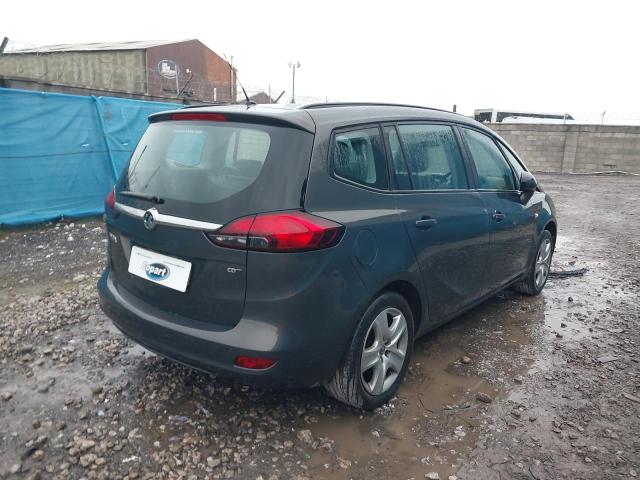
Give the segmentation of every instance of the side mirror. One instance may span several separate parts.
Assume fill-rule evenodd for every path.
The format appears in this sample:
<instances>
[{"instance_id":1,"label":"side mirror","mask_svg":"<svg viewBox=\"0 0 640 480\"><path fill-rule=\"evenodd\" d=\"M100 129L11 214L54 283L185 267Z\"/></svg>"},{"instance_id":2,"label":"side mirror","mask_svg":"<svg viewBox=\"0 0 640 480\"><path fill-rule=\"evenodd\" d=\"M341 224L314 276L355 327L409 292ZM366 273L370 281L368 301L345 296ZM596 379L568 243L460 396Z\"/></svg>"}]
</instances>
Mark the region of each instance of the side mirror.
<instances>
[{"instance_id":1,"label":"side mirror","mask_svg":"<svg viewBox=\"0 0 640 480\"><path fill-rule=\"evenodd\" d=\"M521 173L520 180L520 190L526 193L533 193L536 189L538 185L535 177L530 173L525 171Z\"/></svg>"}]
</instances>

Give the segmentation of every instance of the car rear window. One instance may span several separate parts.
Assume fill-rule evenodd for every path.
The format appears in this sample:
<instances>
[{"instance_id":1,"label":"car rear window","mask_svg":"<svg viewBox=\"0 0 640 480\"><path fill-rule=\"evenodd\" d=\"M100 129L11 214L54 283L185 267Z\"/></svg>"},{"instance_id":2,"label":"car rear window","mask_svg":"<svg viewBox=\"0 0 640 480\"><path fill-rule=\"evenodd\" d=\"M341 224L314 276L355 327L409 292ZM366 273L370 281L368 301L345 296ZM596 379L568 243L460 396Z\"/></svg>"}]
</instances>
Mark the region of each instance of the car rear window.
<instances>
[{"instance_id":1,"label":"car rear window","mask_svg":"<svg viewBox=\"0 0 640 480\"><path fill-rule=\"evenodd\" d=\"M210 203L222 200L243 190L252 184L260 174L271 149L273 132L267 127L252 124L200 122L163 122L150 125L131 158L127 173L129 191L152 194L169 199L199 203Z\"/></svg>"}]
</instances>

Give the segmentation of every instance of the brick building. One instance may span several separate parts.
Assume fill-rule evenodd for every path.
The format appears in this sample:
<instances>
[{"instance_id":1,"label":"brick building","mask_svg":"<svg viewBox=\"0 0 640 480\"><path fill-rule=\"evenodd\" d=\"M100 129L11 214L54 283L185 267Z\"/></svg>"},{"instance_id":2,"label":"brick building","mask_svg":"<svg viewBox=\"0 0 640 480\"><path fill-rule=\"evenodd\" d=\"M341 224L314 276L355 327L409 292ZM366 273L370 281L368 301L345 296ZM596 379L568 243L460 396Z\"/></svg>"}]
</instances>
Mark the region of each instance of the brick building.
<instances>
[{"instance_id":1,"label":"brick building","mask_svg":"<svg viewBox=\"0 0 640 480\"><path fill-rule=\"evenodd\" d=\"M235 69L224 59L197 39L177 41L143 41L56 45L18 50L3 54L0 63L0 87L20 88L78 94L119 96L128 98L153 99L191 103L236 101Z\"/></svg>"}]
</instances>

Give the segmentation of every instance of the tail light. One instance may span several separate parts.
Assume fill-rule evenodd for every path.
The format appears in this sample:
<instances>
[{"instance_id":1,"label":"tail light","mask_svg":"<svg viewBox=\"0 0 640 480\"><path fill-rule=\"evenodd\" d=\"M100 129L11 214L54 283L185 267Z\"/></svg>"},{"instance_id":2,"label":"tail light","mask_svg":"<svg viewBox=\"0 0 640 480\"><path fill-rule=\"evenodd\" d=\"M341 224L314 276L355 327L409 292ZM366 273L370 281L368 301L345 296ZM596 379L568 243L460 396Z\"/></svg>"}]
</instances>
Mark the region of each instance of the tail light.
<instances>
[{"instance_id":1,"label":"tail light","mask_svg":"<svg viewBox=\"0 0 640 480\"><path fill-rule=\"evenodd\" d=\"M340 240L344 232L344 226L329 220L299 211L287 211L254 215L240 218L235 220L209 235L212 242L223 247L256 251L273 252L298 252L323 249L336 245Z\"/></svg>"},{"instance_id":2,"label":"tail light","mask_svg":"<svg viewBox=\"0 0 640 480\"><path fill-rule=\"evenodd\" d=\"M113 210L115 207L115 186L108 194L104 202L105 210Z\"/></svg>"}]
</instances>

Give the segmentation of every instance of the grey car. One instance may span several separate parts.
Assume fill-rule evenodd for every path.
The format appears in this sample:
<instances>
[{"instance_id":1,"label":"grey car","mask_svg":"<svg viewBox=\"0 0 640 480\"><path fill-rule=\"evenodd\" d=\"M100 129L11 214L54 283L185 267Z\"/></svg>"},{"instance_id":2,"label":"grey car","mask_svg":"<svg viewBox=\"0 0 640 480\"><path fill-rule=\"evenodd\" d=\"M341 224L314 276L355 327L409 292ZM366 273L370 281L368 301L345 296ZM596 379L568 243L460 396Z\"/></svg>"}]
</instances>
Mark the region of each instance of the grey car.
<instances>
[{"instance_id":1,"label":"grey car","mask_svg":"<svg viewBox=\"0 0 640 480\"><path fill-rule=\"evenodd\" d=\"M540 293L547 279L557 232L553 203L511 148L493 132L473 120L448 112L415 106L344 103L285 107L242 105L190 108L151 115L149 126L105 204L108 235L108 264L99 282L100 306L122 332L149 350L198 369L266 385L324 386L333 397L357 408L373 409L393 397L408 368L414 340L509 286L530 296Z\"/></svg>"}]
</instances>

